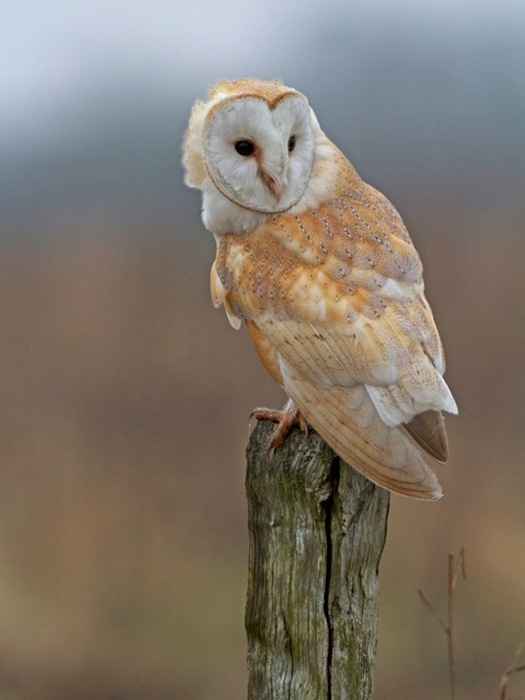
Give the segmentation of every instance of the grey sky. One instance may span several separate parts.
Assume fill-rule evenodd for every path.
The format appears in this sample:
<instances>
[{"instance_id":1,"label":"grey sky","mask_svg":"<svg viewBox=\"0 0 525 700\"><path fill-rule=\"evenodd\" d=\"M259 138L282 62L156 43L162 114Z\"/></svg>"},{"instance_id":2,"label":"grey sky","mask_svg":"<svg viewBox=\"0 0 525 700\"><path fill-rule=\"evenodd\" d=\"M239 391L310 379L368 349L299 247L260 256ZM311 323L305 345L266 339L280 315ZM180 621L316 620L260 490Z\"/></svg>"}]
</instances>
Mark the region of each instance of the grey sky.
<instances>
[{"instance_id":1,"label":"grey sky","mask_svg":"<svg viewBox=\"0 0 525 700\"><path fill-rule=\"evenodd\" d=\"M198 196L183 187L179 148L193 101L218 79L239 77L280 78L306 94L327 134L348 155L363 177L400 197L403 191L419 201L431 197L481 204L497 198L516 201L525 168L525 1L517 0L151 0L1 0L0 13L0 222L5 230L40 231L66 227L67 215L77 228L81 220L94 229L104 221L134 222L159 217L160 223L196 214Z\"/></svg>"},{"instance_id":2,"label":"grey sky","mask_svg":"<svg viewBox=\"0 0 525 700\"><path fill-rule=\"evenodd\" d=\"M105 0L20 0L2 0L0 15L0 147L12 147L23 140L29 148L55 126L57 117L107 73L128 74L148 81L152 88L169 93L179 90L202 94L207 86L218 78L251 75L262 77L280 76L293 84L305 66L317 66L317 76L323 76L323 70L347 72L351 68L330 63L330 36L315 41L316 29L322 33L332 26L347 35L349 44L385 32L410 31L417 42L417 36L460 38L468 41L472 34L489 30L517 31L525 26L525 4L520 0L432 0L358 0L353 2L289 0L242 1L180 0L129 1Z\"/></svg>"}]
</instances>

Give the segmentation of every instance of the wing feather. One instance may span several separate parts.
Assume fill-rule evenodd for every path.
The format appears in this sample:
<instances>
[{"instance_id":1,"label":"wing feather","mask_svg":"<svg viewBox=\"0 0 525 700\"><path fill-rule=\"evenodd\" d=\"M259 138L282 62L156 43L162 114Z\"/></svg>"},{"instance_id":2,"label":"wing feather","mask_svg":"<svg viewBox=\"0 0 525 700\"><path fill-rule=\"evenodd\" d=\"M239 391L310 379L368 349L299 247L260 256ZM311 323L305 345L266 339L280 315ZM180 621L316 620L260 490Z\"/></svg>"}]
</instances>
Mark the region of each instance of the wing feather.
<instances>
[{"instance_id":1,"label":"wing feather","mask_svg":"<svg viewBox=\"0 0 525 700\"><path fill-rule=\"evenodd\" d=\"M373 481L384 487L405 495L433 501L441 496L441 489L435 475L425 462L416 447L399 428L387 426L381 419L363 385L357 385L351 388L334 387L321 389L299 374L281 358L281 368L286 392L308 421L342 458Z\"/></svg>"}]
</instances>

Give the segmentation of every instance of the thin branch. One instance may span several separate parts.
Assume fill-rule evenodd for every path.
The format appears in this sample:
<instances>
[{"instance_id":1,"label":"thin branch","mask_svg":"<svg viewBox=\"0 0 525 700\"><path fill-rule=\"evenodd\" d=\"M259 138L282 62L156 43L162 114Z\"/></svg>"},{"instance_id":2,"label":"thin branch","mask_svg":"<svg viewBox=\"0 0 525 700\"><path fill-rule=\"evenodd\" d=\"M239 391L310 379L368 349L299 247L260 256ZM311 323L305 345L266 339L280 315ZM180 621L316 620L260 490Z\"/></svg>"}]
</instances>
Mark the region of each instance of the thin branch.
<instances>
[{"instance_id":1,"label":"thin branch","mask_svg":"<svg viewBox=\"0 0 525 700\"><path fill-rule=\"evenodd\" d=\"M457 578L460 570L461 570L462 579L466 580L466 575L465 552L464 547L462 547L457 557L452 580L452 586L456 587L457 582ZM454 557L453 554L449 554L449 561L454 561Z\"/></svg>"},{"instance_id":2,"label":"thin branch","mask_svg":"<svg viewBox=\"0 0 525 700\"><path fill-rule=\"evenodd\" d=\"M447 637L448 661L451 700L455 700L456 694L456 684L455 639L455 593L459 578L466 579L465 552L463 546L456 558L451 552L448 557L447 604L447 623L442 619L435 607L427 598L421 589L418 592L423 602ZM509 700L507 696L507 687L511 676L518 673L525 672L525 664L517 665L525 648L525 643L521 643L515 653L514 658L510 665L506 667L501 677L498 696L498 700Z\"/></svg>"},{"instance_id":3,"label":"thin branch","mask_svg":"<svg viewBox=\"0 0 525 700\"><path fill-rule=\"evenodd\" d=\"M464 580L466 578L465 563L465 555L464 548L462 547L456 560L451 552L449 555L448 578L448 616L447 635L448 657L449 673L451 700L455 700L456 678L455 648L454 647L455 638L454 633L454 596L458 580L458 576L460 571Z\"/></svg>"},{"instance_id":4,"label":"thin branch","mask_svg":"<svg viewBox=\"0 0 525 700\"><path fill-rule=\"evenodd\" d=\"M422 590L418 588L418 592L423 602L426 606L436 621L438 623L445 633L447 633L447 627L445 623L442 619L434 606L430 602L426 597Z\"/></svg>"},{"instance_id":5,"label":"thin branch","mask_svg":"<svg viewBox=\"0 0 525 700\"><path fill-rule=\"evenodd\" d=\"M448 559L447 604L447 622L445 623L438 613L436 609L428 600L420 589L419 594L424 603L447 637L448 662L450 689L450 696L451 700L455 700L456 694L456 674L454 624L454 603L455 593L460 572L462 578L466 579L465 558L465 552L462 546L457 558L450 552Z\"/></svg>"},{"instance_id":6,"label":"thin branch","mask_svg":"<svg viewBox=\"0 0 525 700\"><path fill-rule=\"evenodd\" d=\"M507 700L507 686L511 676L514 674L525 671L525 665L518 666L517 664L522 654L525 645L521 643L515 653L513 662L504 670L500 682L498 700Z\"/></svg>"}]
</instances>

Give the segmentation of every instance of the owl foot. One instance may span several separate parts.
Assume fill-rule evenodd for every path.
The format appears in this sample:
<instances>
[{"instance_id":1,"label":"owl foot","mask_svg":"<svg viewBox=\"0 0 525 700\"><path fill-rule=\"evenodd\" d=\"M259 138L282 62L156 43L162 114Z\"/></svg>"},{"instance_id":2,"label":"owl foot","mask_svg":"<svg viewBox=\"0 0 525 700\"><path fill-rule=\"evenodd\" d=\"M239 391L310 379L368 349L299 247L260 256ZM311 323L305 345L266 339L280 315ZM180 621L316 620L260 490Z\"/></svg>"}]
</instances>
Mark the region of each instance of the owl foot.
<instances>
[{"instance_id":1,"label":"owl foot","mask_svg":"<svg viewBox=\"0 0 525 700\"><path fill-rule=\"evenodd\" d=\"M263 408L256 408L250 414L250 419L254 418L258 420L269 420L278 424L274 432L269 445L269 453L282 445L286 437L293 427L297 426L308 436L308 424L300 412L290 400L282 410Z\"/></svg>"}]
</instances>

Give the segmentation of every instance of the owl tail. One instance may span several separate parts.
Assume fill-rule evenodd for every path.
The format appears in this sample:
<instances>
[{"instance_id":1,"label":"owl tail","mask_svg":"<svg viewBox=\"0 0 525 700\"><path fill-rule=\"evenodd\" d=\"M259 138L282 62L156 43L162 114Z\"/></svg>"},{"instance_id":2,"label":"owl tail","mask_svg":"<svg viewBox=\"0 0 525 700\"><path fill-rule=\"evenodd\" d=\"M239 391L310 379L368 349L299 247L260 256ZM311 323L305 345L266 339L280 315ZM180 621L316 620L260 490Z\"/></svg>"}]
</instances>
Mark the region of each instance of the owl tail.
<instances>
[{"instance_id":1,"label":"owl tail","mask_svg":"<svg viewBox=\"0 0 525 700\"><path fill-rule=\"evenodd\" d=\"M382 421L369 396L364 385L356 385L350 388L336 387L322 388L311 383L287 364L281 361L285 391L306 419L340 457L372 481L393 492L420 499L435 500L441 497L442 491L436 476L425 462L421 453L402 427L388 426Z\"/></svg>"},{"instance_id":2,"label":"owl tail","mask_svg":"<svg viewBox=\"0 0 525 700\"><path fill-rule=\"evenodd\" d=\"M445 427L444 419L440 411L429 410L415 416L410 423L404 424L404 427L414 440L427 452L435 459L445 464L448 459L448 442Z\"/></svg>"}]
</instances>

